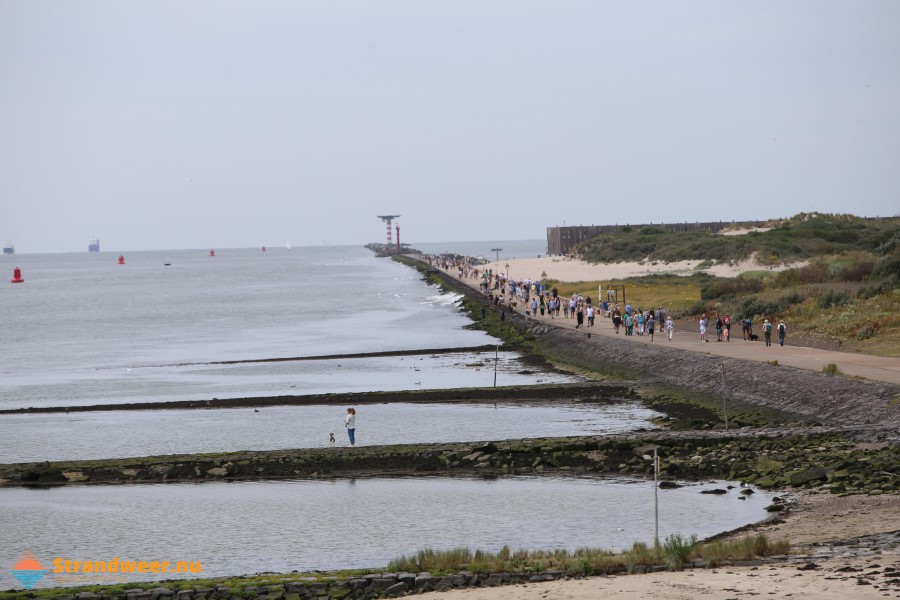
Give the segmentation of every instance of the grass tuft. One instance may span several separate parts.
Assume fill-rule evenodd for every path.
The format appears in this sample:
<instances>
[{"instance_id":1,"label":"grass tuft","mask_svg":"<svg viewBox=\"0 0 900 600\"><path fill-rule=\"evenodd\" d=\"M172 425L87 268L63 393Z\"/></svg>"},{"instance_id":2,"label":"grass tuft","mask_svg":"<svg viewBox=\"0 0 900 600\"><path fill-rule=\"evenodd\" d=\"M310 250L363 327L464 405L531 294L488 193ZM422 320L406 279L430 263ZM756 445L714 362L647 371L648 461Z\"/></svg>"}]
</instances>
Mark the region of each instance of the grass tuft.
<instances>
[{"instance_id":1,"label":"grass tuft","mask_svg":"<svg viewBox=\"0 0 900 600\"><path fill-rule=\"evenodd\" d=\"M822 373L831 376L842 375L844 374L838 367L835 363L827 363L822 369Z\"/></svg>"}]
</instances>

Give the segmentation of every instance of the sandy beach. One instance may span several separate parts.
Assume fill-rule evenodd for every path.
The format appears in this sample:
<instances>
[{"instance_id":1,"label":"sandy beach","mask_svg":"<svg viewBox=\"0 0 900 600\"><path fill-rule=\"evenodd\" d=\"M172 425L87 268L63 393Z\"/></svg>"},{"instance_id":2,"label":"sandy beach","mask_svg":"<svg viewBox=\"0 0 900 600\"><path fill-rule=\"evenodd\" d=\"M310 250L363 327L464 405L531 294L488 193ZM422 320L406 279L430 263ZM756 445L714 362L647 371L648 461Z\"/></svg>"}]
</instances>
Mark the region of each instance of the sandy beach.
<instances>
[{"instance_id":1,"label":"sandy beach","mask_svg":"<svg viewBox=\"0 0 900 600\"><path fill-rule=\"evenodd\" d=\"M688 276L698 271L699 260L688 260L669 263L657 262L628 262L595 264L572 258L555 256L543 256L539 258L519 258L488 262L487 267L498 273L506 273L506 265L509 265L509 276L517 280L526 279L539 280L545 272L547 278L567 282L592 281L604 281L651 274L664 273ZM743 272L758 270L778 271L803 265L803 263L776 266L765 266L752 258L745 261L733 263L724 263L702 268L703 272L722 277L735 277Z\"/></svg>"}]
</instances>

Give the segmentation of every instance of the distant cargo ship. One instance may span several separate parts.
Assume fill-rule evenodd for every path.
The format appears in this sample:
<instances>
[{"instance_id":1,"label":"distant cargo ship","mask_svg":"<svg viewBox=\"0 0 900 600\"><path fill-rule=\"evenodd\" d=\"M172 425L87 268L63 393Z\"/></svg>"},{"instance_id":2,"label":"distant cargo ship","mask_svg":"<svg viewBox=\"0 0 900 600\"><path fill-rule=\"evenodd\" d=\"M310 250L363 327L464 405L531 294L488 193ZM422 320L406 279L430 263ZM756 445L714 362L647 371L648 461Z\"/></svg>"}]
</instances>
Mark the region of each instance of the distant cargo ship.
<instances>
[{"instance_id":1,"label":"distant cargo ship","mask_svg":"<svg viewBox=\"0 0 900 600\"><path fill-rule=\"evenodd\" d=\"M100 240L98 239L93 239L89 242L88 251L91 252L100 252Z\"/></svg>"},{"instance_id":2,"label":"distant cargo ship","mask_svg":"<svg viewBox=\"0 0 900 600\"><path fill-rule=\"evenodd\" d=\"M15 254L15 250L14 245L10 242L5 246L3 248L3 254L7 254L10 255Z\"/></svg>"}]
</instances>

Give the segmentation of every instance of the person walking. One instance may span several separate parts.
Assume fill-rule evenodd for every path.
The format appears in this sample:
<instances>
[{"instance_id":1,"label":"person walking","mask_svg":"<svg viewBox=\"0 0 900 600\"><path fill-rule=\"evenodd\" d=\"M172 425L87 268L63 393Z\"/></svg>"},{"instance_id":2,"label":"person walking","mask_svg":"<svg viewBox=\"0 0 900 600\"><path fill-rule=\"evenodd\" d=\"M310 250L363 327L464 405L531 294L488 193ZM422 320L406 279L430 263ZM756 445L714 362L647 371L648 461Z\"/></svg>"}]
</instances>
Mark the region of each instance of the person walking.
<instances>
[{"instance_id":1,"label":"person walking","mask_svg":"<svg viewBox=\"0 0 900 600\"><path fill-rule=\"evenodd\" d=\"M653 311L651 310L648 314L647 324L646 322L647 331L649 335L652 343L654 336L654 332L656 323Z\"/></svg>"},{"instance_id":2,"label":"person walking","mask_svg":"<svg viewBox=\"0 0 900 600\"><path fill-rule=\"evenodd\" d=\"M779 324L777 328L780 346L784 347L784 343L786 332L786 326L783 320L780 320Z\"/></svg>"},{"instance_id":3,"label":"person walking","mask_svg":"<svg viewBox=\"0 0 900 600\"><path fill-rule=\"evenodd\" d=\"M723 341L723 336L724 324L720 316L717 314L715 325L717 336L717 342Z\"/></svg>"},{"instance_id":4,"label":"person walking","mask_svg":"<svg viewBox=\"0 0 900 600\"><path fill-rule=\"evenodd\" d=\"M766 347L771 346L771 339L772 325L767 319L764 320L763 329Z\"/></svg>"},{"instance_id":5,"label":"person walking","mask_svg":"<svg viewBox=\"0 0 900 600\"><path fill-rule=\"evenodd\" d=\"M724 338L726 342L730 341L731 318L727 313L723 319L724 327Z\"/></svg>"},{"instance_id":6,"label":"person walking","mask_svg":"<svg viewBox=\"0 0 900 600\"><path fill-rule=\"evenodd\" d=\"M699 319L700 341L703 342L708 342L707 337L707 330L708 320L706 314L702 314L700 321Z\"/></svg>"},{"instance_id":7,"label":"person walking","mask_svg":"<svg viewBox=\"0 0 900 600\"><path fill-rule=\"evenodd\" d=\"M345 419L345 426L347 430L350 443L350 447L355 447L355 432L356 416L356 412L354 408L347 408L347 413Z\"/></svg>"},{"instance_id":8,"label":"person walking","mask_svg":"<svg viewBox=\"0 0 900 600\"><path fill-rule=\"evenodd\" d=\"M667 316L665 324L665 328L667 335L668 341L672 341L673 334L674 330L674 323L671 316Z\"/></svg>"}]
</instances>

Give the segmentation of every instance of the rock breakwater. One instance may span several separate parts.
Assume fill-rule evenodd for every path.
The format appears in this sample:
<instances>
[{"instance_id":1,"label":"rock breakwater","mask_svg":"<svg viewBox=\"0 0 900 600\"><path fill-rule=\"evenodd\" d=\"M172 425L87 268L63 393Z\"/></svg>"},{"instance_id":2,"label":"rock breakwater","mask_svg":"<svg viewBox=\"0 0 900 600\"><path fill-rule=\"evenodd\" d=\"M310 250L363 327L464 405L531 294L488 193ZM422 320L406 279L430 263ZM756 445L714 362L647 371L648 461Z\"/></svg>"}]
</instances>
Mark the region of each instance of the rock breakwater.
<instances>
[{"instance_id":1,"label":"rock breakwater","mask_svg":"<svg viewBox=\"0 0 900 600\"><path fill-rule=\"evenodd\" d=\"M226 453L210 455L177 455L137 458L0 465L0 485L52 485L128 483L395 476L461 476L545 475L652 476L652 466L640 456L643 446L655 444L661 457L661 475L667 479L736 479L765 488L786 487L819 488L848 493L882 493L900 490L900 447L887 441L895 434L891 427L854 426L832 427L750 428L728 431L647 431L616 435L512 440L471 443L308 449Z\"/></svg>"}]
</instances>

